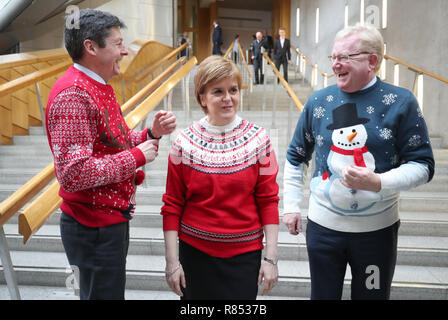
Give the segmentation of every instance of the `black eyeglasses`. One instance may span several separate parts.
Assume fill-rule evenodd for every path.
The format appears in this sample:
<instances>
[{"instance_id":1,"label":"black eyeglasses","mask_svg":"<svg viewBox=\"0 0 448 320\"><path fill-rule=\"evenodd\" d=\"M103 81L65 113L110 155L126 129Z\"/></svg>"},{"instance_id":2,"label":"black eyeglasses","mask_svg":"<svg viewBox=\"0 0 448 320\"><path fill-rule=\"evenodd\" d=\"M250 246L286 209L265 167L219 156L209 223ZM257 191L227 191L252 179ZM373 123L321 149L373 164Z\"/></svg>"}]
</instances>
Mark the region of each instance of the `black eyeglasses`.
<instances>
[{"instance_id":1,"label":"black eyeglasses","mask_svg":"<svg viewBox=\"0 0 448 320\"><path fill-rule=\"evenodd\" d=\"M372 54L368 52L361 52L359 53L349 54L334 56L328 56L329 61L332 63L333 63L338 60L339 62L344 63L356 56L363 54Z\"/></svg>"}]
</instances>

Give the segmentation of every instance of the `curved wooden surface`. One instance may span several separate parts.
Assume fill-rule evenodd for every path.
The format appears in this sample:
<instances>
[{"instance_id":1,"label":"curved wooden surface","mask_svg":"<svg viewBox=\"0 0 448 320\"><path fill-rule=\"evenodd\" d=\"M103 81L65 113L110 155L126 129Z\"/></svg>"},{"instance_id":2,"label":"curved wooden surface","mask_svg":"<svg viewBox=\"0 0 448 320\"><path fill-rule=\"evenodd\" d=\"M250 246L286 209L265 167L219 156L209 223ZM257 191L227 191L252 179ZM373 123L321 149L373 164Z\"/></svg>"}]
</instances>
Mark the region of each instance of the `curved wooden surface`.
<instances>
[{"instance_id":1,"label":"curved wooden surface","mask_svg":"<svg viewBox=\"0 0 448 320\"><path fill-rule=\"evenodd\" d=\"M123 114L127 113L140 101L147 96L150 91L154 90L167 75L171 73L180 65L184 62L186 58L182 56L182 58L178 60L166 69L163 73L158 76L141 90L137 93L130 99L121 107Z\"/></svg>"},{"instance_id":2,"label":"curved wooden surface","mask_svg":"<svg viewBox=\"0 0 448 320\"><path fill-rule=\"evenodd\" d=\"M252 81L252 76L250 71L249 70L249 69L245 56L243 52L240 44L238 42L239 52L242 57L243 63L247 72L249 79L249 81Z\"/></svg>"},{"instance_id":3,"label":"curved wooden surface","mask_svg":"<svg viewBox=\"0 0 448 320\"><path fill-rule=\"evenodd\" d=\"M423 69L407 63L399 59L392 57L388 55L384 55L384 58L388 60L390 60L407 67L408 68L415 72L429 76L435 79L445 83L448 84L448 79L442 77Z\"/></svg>"},{"instance_id":4,"label":"curved wooden surface","mask_svg":"<svg viewBox=\"0 0 448 320\"><path fill-rule=\"evenodd\" d=\"M175 49L161 59L158 60L147 68L142 71L142 72L135 76L123 75L123 78L128 81L136 82L140 82L141 81L146 77L148 76L164 63L171 59L171 58L176 57L179 52L183 49L188 46L188 43L184 43L183 45Z\"/></svg>"},{"instance_id":5,"label":"curved wooden surface","mask_svg":"<svg viewBox=\"0 0 448 320\"><path fill-rule=\"evenodd\" d=\"M232 49L235 41L235 39L230 45L226 51L224 55L224 57L228 57L228 56Z\"/></svg>"},{"instance_id":6,"label":"curved wooden surface","mask_svg":"<svg viewBox=\"0 0 448 320\"><path fill-rule=\"evenodd\" d=\"M11 93L25 88L35 83L43 80L60 73L68 69L72 65L72 61L66 61L47 68L43 70L36 71L19 78L13 80L4 84L0 85L0 98Z\"/></svg>"},{"instance_id":7,"label":"curved wooden surface","mask_svg":"<svg viewBox=\"0 0 448 320\"><path fill-rule=\"evenodd\" d=\"M19 229L19 234L23 235L23 243L25 244L36 231L41 227L54 211L58 209L62 201L62 200L58 194L60 185L59 187L59 182L55 181L24 210L18 217L19 221L18 225Z\"/></svg>"},{"instance_id":8,"label":"curved wooden surface","mask_svg":"<svg viewBox=\"0 0 448 320\"><path fill-rule=\"evenodd\" d=\"M132 111L125 117L126 122L130 128L134 128L153 108L157 106L157 105L175 86L197 63L197 59L194 56L186 63L173 75L169 78Z\"/></svg>"},{"instance_id":9,"label":"curved wooden surface","mask_svg":"<svg viewBox=\"0 0 448 320\"><path fill-rule=\"evenodd\" d=\"M2 202L0 204L0 227L6 222L29 201L51 182L55 177L53 162L52 162L26 183L17 190L10 196Z\"/></svg>"},{"instance_id":10,"label":"curved wooden surface","mask_svg":"<svg viewBox=\"0 0 448 320\"><path fill-rule=\"evenodd\" d=\"M63 59L70 59L70 58L65 48L56 48L58 49L43 50L30 52L11 54L4 55L0 55L0 70L14 68L23 66L27 65L31 65L42 62L46 62L51 61Z\"/></svg>"}]
</instances>

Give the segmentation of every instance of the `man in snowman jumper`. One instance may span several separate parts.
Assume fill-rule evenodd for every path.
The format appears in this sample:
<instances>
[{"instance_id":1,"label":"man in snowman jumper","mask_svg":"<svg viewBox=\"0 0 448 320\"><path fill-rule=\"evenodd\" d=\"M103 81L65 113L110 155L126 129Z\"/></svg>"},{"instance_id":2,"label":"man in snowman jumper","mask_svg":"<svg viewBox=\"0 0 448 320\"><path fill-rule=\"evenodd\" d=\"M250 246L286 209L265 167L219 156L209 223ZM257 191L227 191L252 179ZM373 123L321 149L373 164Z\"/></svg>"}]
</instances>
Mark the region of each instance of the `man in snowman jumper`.
<instances>
[{"instance_id":1,"label":"man in snowman jumper","mask_svg":"<svg viewBox=\"0 0 448 320\"><path fill-rule=\"evenodd\" d=\"M388 299L397 258L397 236L399 225L398 202L400 191L409 189L430 181L434 173L434 159L427 128L417 101L410 91L382 82L376 75L383 58L383 40L381 35L374 27L357 25L340 31L335 38L331 60L337 83L313 94L307 102L300 117L287 153L284 176L284 214L283 221L291 234L297 235L301 230L300 204L303 194L303 171L315 150L315 170L310 185L310 195L306 238L311 278L311 299L341 299L344 276L348 262L352 273L351 299ZM375 283L369 283L369 277L376 271Z\"/></svg>"}]
</instances>

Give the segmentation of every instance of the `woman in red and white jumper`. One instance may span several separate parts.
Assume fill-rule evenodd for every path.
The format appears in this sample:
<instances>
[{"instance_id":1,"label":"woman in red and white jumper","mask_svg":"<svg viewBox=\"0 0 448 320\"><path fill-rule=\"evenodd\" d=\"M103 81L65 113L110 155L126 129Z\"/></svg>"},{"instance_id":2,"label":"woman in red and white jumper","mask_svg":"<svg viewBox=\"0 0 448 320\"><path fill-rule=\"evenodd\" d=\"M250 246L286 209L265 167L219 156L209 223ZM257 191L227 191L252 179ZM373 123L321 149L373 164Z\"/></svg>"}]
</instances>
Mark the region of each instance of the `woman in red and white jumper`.
<instances>
[{"instance_id":1,"label":"woman in red and white jumper","mask_svg":"<svg viewBox=\"0 0 448 320\"><path fill-rule=\"evenodd\" d=\"M184 299L256 299L259 285L264 281L263 295L272 289L278 280L277 257L277 244L279 219L278 204L278 185L276 181L278 166L270 138L262 127L241 118L237 115L241 84L241 75L234 62L215 55L207 58L199 65L195 78L195 95L206 116L178 134L172 146L169 158L166 192L163 197L164 205L162 209L166 254L166 279L173 291ZM263 236L267 238L265 252L262 259ZM179 250L176 242L179 237Z\"/></svg>"}]
</instances>

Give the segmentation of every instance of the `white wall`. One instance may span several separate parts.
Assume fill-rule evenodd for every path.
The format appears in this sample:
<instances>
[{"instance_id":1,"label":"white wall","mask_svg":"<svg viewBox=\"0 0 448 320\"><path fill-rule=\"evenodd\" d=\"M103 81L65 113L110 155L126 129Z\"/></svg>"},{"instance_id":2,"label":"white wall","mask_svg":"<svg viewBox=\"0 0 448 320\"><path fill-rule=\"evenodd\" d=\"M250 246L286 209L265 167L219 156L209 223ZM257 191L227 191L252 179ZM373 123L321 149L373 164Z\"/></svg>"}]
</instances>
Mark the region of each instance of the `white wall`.
<instances>
[{"instance_id":1,"label":"white wall","mask_svg":"<svg viewBox=\"0 0 448 320\"><path fill-rule=\"evenodd\" d=\"M386 29L379 28L387 45L387 54L448 79L448 64L446 59L448 48L448 0L430 0L426 1L414 0L388 0L388 23ZM344 27L344 14L345 4L349 5L349 17L348 24L352 25L360 21L360 0L291 0L291 43L301 50L313 63L317 63L320 69L330 74L332 73L331 66L327 56L331 54L335 34ZM424 92L423 111L431 136L442 136L444 147L448 147L448 130L444 130L445 124L448 120L448 109L445 105L448 100L448 85L424 76ZM400 85L412 90L414 74L405 67L400 67ZM318 6L320 10L320 26L319 43L315 44L315 11ZM379 8L380 14L378 23L381 27L381 20L382 0L365 0L365 9L372 5ZM296 24L296 8L300 8L300 37L295 36ZM393 83L393 65L388 63L386 81ZM323 80L319 75L316 89L323 88ZM332 77L327 84L336 83ZM372 17L370 10L366 17Z\"/></svg>"},{"instance_id":2,"label":"white wall","mask_svg":"<svg viewBox=\"0 0 448 320\"><path fill-rule=\"evenodd\" d=\"M171 0L112 0L108 2L92 0L87 0L79 4L79 9L88 8L92 8L109 12L117 16L126 24L127 28L122 30L123 37L126 45L138 38L142 38L157 41L173 47L173 9ZM41 36L34 37L33 40L27 41L21 43L21 51L23 52L63 47L63 33L64 23L63 16L59 15L45 22L47 32Z\"/></svg>"}]
</instances>

